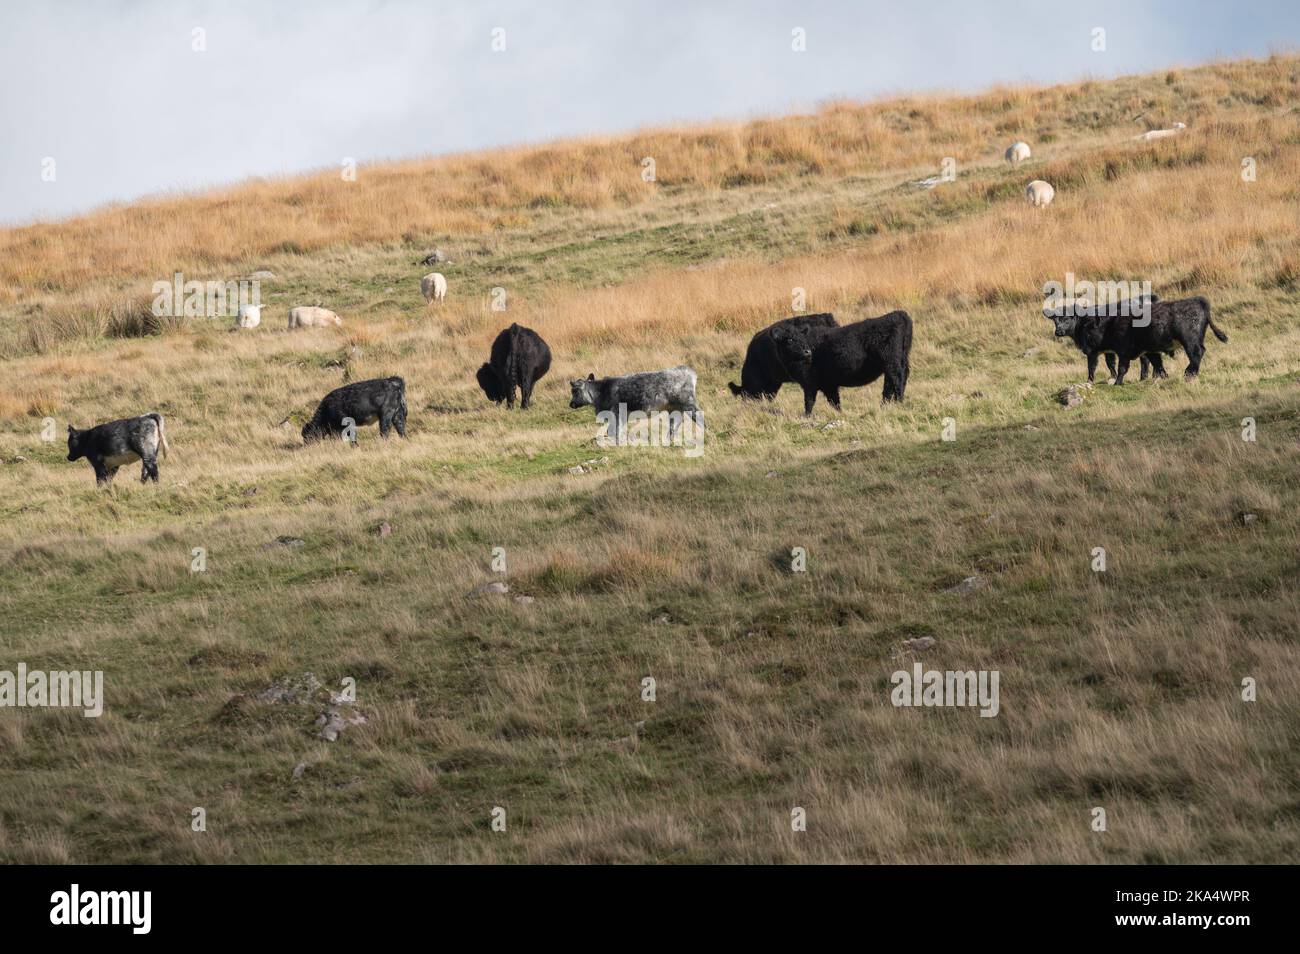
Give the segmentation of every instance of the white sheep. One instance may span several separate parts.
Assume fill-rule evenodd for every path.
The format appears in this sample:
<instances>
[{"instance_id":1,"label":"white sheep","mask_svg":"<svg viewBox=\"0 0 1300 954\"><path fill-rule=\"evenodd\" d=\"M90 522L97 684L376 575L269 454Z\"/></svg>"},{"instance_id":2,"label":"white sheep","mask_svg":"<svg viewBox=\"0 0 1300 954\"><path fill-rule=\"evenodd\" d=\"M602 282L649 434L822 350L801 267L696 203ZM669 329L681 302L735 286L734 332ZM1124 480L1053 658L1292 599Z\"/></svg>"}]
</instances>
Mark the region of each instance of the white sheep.
<instances>
[{"instance_id":1,"label":"white sheep","mask_svg":"<svg viewBox=\"0 0 1300 954\"><path fill-rule=\"evenodd\" d=\"M1017 163L1029 159L1031 155L1031 150L1027 143L1022 141L1018 141L1009 146L1005 153L1005 160L1010 163Z\"/></svg>"},{"instance_id":2,"label":"white sheep","mask_svg":"<svg viewBox=\"0 0 1300 954\"><path fill-rule=\"evenodd\" d=\"M325 327L329 325L339 326L343 323L339 315L328 309L317 306L299 306L290 310L288 318L288 328L292 330L298 328Z\"/></svg>"},{"instance_id":3,"label":"white sheep","mask_svg":"<svg viewBox=\"0 0 1300 954\"><path fill-rule=\"evenodd\" d=\"M1055 190L1050 184L1043 180L1034 180L1027 185L1025 192L1026 196L1034 207L1044 207L1050 204L1054 198Z\"/></svg>"},{"instance_id":4,"label":"white sheep","mask_svg":"<svg viewBox=\"0 0 1300 954\"><path fill-rule=\"evenodd\" d=\"M447 291L447 283L445 277L439 273L430 273L421 279L421 290L427 304L436 300L440 302L445 299Z\"/></svg>"},{"instance_id":5,"label":"white sheep","mask_svg":"<svg viewBox=\"0 0 1300 954\"><path fill-rule=\"evenodd\" d=\"M261 305L244 304L240 306L237 314L236 323L236 328L243 329L250 329L258 327L261 321Z\"/></svg>"},{"instance_id":6,"label":"white sheep","mask_svg":"<svg viewBox=\"0 0 1300 954\"><path fill-rule=\"evenodd\" d=\"M1134 137L1134 140L1149 141L1174 136L1186 128L1185 123L1177 122L1172 128L1166 129L1152 130Z\"/></svg>"}]
</instances>

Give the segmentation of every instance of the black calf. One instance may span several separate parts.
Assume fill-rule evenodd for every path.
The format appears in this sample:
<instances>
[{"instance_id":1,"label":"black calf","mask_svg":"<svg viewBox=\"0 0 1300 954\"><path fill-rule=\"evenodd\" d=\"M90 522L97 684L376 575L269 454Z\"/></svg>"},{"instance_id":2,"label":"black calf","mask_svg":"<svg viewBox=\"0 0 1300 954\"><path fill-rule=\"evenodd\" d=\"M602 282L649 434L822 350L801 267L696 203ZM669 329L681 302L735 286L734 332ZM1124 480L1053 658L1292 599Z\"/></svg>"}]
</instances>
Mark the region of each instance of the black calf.
<instances>
[{"instance_id":1,"label":"black calf","mask_svg":"<svg viewBox=\"0 0 1300 954\"><path fill-rule=\"evenodd\" d=\"M302 429L302 436L305 442L311 442L329 436L337 437L343 433L345 419L351 418L357 428L378 422L380 435L386 438L391 428L395 428L400 436L404 437L407 412L404 380L400 377L393 377L356 382L333 390L322 399L313 417Z\"/></svg>"},{"instance_id":2,"label":"black calf","mask_svg":"<svg viewBox=\"0 0 1300 954\"><path fill-rule=\"evenodd\" d=\"M495 403L506 402L508 408L513 408L516 388L521 392L520 409L529 408L534 385L550 370L551 352L544 340L534 330L513 324L499 334L492 345L489 362L482 365L476 375L480 387L488 398Z\"/></svg>"}]
</instances>

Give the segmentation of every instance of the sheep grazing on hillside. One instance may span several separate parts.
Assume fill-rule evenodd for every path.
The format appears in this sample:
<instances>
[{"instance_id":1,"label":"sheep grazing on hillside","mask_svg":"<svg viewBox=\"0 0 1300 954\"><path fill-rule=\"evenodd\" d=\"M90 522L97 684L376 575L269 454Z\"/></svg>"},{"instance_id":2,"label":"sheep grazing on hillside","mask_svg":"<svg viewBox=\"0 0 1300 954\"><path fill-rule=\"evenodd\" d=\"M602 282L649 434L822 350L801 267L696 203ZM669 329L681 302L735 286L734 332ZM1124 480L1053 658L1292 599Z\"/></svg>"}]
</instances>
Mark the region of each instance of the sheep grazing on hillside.
<instances>
[{"instance_id":1,"label":"sheep grazing on hillside","mask_svg":"<svg viewBox=\"0 0 1300 954\"><path fill-rule=\"evenodd\" d=\"M1175 136L1187 127L1184 123L1179 122L1174 124L1173 128L1153 130L1146 132L1135 137L1133 137L1135 141L1148 141Z\"/></svg>"},{"instance_id":2,"label":"sheep grazing on hillside","mask_svg":"<svg viewBox=\"0 0 1300 954\"><path fill-rule=\"evenodd\" d=\"M299 306L290 310L288 318L288 326L289 330L301 328L326 327L331 325L338 326L342 324L341 317L329 309L317 306Z\"/></svg>"},{"instance_id":3,"label":"sheep grazing on hillside","mask_svg":"<svg viewBox=\"0 0 1300 954\"><path fill-rule=\"evenodd\" d=\"M236 329L250 329L258 327L261 321L261 305L254 305L246 304L240 306L236 319Z\"/></svg>"},{"instance_id":4,"label":"sheep grazing on hillside","mask_svg":"<svg viewBox=\"0 0 1300 954\"><path fill-rule=\"evenodd\" d=\"M421 291L428 305L435 301L441 302L445 299L447 292L447 281L441 273L430 273L421 280Z\"/></svg>"},{"instance_id":5,"label":"sheep grazing on hillside","mask_svg":"<svg viewBox=\"0 0 1300 954\"><path fill-rule=\"evenodd\" d=\"M1053 201L1055 190L1050 184L1043 180L1034 180L1026 186L1025 195L1033 207L1046 207Z\"/></svg>"},{"instance_id":6,"label":"sheep grazing on hillside","mask_svg":"<svg viewBox=\"0 0 1300 954\"><path fill-rule=\"evenodd\" d=\"M1005 161L1015 164L1029 159L1031 155L1031 150L1027 143L1022 141L1018 141L1009 146L1005 153Z\"/></svg>"}]
</instances>

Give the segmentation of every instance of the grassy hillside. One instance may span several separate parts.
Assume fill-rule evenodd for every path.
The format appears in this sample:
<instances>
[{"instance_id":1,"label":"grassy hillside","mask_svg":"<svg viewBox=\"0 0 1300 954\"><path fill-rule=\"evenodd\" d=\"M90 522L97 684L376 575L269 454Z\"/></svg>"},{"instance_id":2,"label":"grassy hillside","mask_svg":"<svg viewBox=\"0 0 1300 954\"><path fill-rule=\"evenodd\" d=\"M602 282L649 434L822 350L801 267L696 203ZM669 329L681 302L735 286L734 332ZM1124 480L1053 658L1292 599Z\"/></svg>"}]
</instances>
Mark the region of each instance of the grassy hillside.
<instances>
[{"instance_id":1,"label":"grassy hillside","mask_svg":"<svg viewBox=\"0 0 1300 954\"><path fill-rule=\"evenodd\" d=\"M1299 59L1279 57L1057 88L830 106L816 114L361 169L353 184L331 173L159 200L0 233L0 667L103 669L106 714L0 709L0 859L7 861L1284 861L1297 852L1300 521L1295 509L1300 428ZM1037 311L1040 286L1067 274L1150 281L1161 295L1206 294L1231 342L1210 341L1200 381L1137 382L1095 389L1068 411L1054 397L1084 369ZM770 407L740 403L727 394L753 330L790 313L793 288L844 322L903 306L917 323L907 404L881 408L878 386L846 392L841 416L820 403L810 422L789 386ZM709 425L704 453L596 446L592 413L569 410L566 380L683 363L696 368ZM320 396L343 381L392 374L408 380L409 440L303 447L296 433ZM64 461L63 430L151 409L165 413L172 449L159 486L141 487L125 468L112 491L96 490L88 464ZM226 279L265 267L263 328L231 335L225 321L156 322L144 312L156 279ZM528 413L487 406L472 379L498 329L513 320L539 330L556 357ZM889 675L918 661L933 668L1000 671L1001 713L892 707ZM330 689L352 677L366 722L325 743L312 725L321 703L265 704L257 694L310 671ZM449 252L447 304L425 309L416 262L435 243ZM344 316L342 329L286 332L287 308L321 301ZM1019 193L1031 177L1056 185L1050 209L1028 209ZM1000 151L1016 137L1035 147L1029 166L1007 168ZM918 190L946 155L958 160L958 181ZM1178 120L1187 132L1148 144L1131 137ZM808 550L808 572L790 572L791 547ZM510 596L466 596L500 578ZM790 831L791 807L807 809L808 831ZM1089 830L1096 806L1108 809L1108 832ZM490 310L492 288L507 289L507 313ZM193 807L207 809L207 832L190 831ZM192 548L206 549L207 571L190 573ZM504 578L489 569L495 547L508 554ZM657 182L641 180L641 157L655 157ZM44 417L56 419L59 442L40 440ZM1258 702L1240 701L1245 677L1258 681ZM490 829L493 807L507 809L507 832ZM1107 571L1091 571L1093 548L1107 549ZM1257 180L1241 181L1242 158L1256 159Z\"/></svg>"}]
</instances>

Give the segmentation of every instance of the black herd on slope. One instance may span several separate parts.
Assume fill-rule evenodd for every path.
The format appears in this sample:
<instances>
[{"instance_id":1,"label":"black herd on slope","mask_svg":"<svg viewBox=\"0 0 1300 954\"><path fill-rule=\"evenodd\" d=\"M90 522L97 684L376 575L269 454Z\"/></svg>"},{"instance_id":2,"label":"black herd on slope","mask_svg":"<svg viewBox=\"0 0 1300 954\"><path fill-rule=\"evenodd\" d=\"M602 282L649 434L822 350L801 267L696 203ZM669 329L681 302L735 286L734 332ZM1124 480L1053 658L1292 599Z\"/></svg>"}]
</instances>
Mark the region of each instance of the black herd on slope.
<instances>
[{"instance_id":1,"label":"black herd on slope","mask_svg":"<svg viewBox=\"0 0 1300 954\"><path fill-rule=\"evenodd\" d=\"M840 327L830 313L794 316L774 323L753 335L743 362L740 384L728 383L731 394L745 398L773 400L784 383L798 383L803 389L805 414L810 415L819 391L836 411L840 411L840 389L864 386L884 377L883 402L903 401L909 375L913 325L906 311L895 311ZM1212 322L1209 302L1202 297L1167 302L1155 296L1100 308L1044 307L1044 315L1054 322L1056 337L1069 337L1086 357L1089 382L1093 381L1098 358L1104 355L1115 384L1120 386L1133 359L1141 361L1141 377L1166 377L1162 357L1180 348L1188 355L1187 379L1199 374L1207 328L1223 343L1228 337ZM141 482L158 481L157 455L168 452L163 415L153 412L84 429L68 428L68 460L89 459L99 485L110 483L120 466L142 461ZM404 379L395 376L347 384L327 394L301 432L305 442L348 434L350 429L377 423L384 438L394 429L404 438L407 415ZM599 379L594 376L570 382L575 408L590 404L605 411L600 395L616 395L629 412L681 411L699 416L695 395L696 373L684 365L666 370ZM521 409L528 409L536 382L548 372L552 360L549 345L534 331L513 323L496 337L488 359L475 375L487 399L513 408L517 390Z\"/></svg>"}]
</instances>

